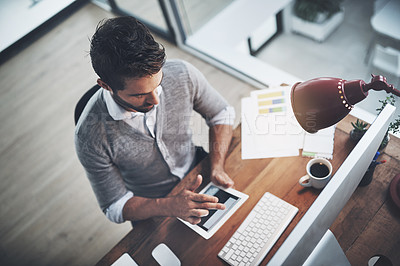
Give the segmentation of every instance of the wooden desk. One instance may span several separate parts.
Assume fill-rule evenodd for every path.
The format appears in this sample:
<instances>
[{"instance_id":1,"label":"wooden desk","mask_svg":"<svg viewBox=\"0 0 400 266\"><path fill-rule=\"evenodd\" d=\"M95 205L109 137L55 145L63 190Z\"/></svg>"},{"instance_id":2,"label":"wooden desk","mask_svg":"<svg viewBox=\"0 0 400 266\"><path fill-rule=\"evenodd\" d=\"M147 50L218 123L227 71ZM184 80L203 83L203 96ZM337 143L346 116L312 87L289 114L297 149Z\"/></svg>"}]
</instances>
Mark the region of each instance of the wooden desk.
<instances>
[{"instance_id":1,"label":"wooden desk","mask_svg":"<svg viewBox=\"0 0 400 266\"><path fill-rule=\"evenodd\" d=\"M158 265L151 255L151 251L162 242L168 245L180 259L183 265L226 265L223 261L218 258L217 254L232 235L265 191L270 192L299 208L299 212L272 249L263 261L263 266L270 259L308 209L319 194L318 190L300 187L298 180L305 172L305 167L310 158L295 157L248 160L241 160L240 126L235 130L226 164L226 170L235 182L235 188L249 195L249 199L239 209L219 230L209 241L204 239L175 218L155 218L146 220L139 223L107 254L99 261L97 265L110 265L124 253L129 253L139 265ZM334 159L331 161L335 172L342 163L354 146L348 138L348 126L337 126L335 136ZM202 188L208 182L209 170L208 160L205 160L194 169L177 186L171 193L171 195L178 193L188 182L192 182L196 175L200 172L205 178Z\"/></svg>"}]
</instances>

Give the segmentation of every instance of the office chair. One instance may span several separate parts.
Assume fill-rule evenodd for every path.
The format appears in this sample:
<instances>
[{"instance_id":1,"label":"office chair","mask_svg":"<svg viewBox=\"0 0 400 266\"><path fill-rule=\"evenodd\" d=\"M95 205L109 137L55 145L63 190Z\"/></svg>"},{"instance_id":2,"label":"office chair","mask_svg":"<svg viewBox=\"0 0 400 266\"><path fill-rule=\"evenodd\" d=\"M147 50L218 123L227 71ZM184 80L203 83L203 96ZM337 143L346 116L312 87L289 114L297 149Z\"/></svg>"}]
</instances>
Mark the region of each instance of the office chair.
<instances>
[{"instance_id":1,"label":"office chair","mask_svg":"<svg viewBox=\"0 0 400 266\"><path fill-rule=\"evenodd\" d=\"M378 68L384 71L389 74L394 75L398 79L398 83L400 83L400 51L397 50L391 47L384 47L378 44L376 47L372 62L373 66Z\"/></svg>"},{"instance_id":2,"label":"office chair","mask_svg":"<svg viewBox=\"0 0 400 266\"><path fill-rule=\"evenodd\" d=\"M81 114L90 98L100 89L100 85L96 84L83 95L78 102L75 108L74 119L75 117L75 125L76 125L78 121Z\"/></svg>"}]
</instances>

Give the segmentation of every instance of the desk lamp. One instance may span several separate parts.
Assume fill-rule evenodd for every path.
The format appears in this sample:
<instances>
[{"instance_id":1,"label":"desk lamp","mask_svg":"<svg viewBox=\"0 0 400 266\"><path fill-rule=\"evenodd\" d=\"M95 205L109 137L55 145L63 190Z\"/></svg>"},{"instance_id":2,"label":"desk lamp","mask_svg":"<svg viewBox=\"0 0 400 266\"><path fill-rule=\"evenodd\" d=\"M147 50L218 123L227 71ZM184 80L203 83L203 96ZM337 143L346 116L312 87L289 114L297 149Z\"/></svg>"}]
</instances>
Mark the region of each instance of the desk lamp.
<instances>
[{"instance_id":1,"label":"desk lamp","mask_svg":"<svg viewBox=\"0 0 400 266\"><path fill-rule=\"evenodd\" d=\"M366 83L361 80L356 80L348 81L338 78L316 78L303 82L299 82L293 85L291 92L291 100L293 111L297 120L305 131L310 133L314 133L321 129L331 126L342 120L351 110L355 104L366 98L370 89L378 91L384 90L388 93L392 93L397 96L400 96L400 91L394 88L391 84L389 85L385 77L380 75L372 75L371 83ZM400 173L391 181L390 190L391 196L396 205L400 208Z\"/></svg>"},{"instance_id":2,"label":"desk lamp","mask_svg":"<svg viewBox=\"0 0 400 266\"><path fill-rule=\"evenodd\" d=\"M355 104L366 98L370 89L378 91L381 90L400 96L400 91L394 88L391 84L389 85L385 77L380 75L372 75L371 83L366 83L361 80L353 80L349 81L338 78L316 78L303 82L299 82L293 85L291 92L291 101L293 110L297 120L303 129L310 133L315 133L319 130L333 125L342 120L351 110Z\"/></svg>"}]
</instances>

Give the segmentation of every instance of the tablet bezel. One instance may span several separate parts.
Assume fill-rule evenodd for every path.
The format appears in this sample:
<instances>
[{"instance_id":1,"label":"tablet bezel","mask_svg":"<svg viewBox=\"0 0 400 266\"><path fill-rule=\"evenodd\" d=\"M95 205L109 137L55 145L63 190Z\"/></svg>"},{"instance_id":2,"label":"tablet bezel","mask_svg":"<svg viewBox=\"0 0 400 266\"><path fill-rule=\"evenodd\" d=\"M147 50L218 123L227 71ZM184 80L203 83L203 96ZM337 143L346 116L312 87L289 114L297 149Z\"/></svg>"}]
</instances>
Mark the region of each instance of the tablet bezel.
<instances>
[{"instance_id":1,"label":"tablet bezel","mask_svg":"<svg viewBox=\"0 0 400 266\"><path fill-rule=\"evenodd\" d=\"M210 182L209 184L202 189L199 193L200 194L204 194L204 193L210 186L214 186L221 190L234 196L238 197L238 199L234 206L230 209L228 211L211 229L207 231L200 227L201 226L190 224L190 223L179 218L177 219L179 220L185 224L190 228L206 239L208 239L214 235L218 230L233 214L248 198L249 196L243 193L232 188L224 188L220 186L215 185L214 183Z\"/></svg>"}]
</instances>

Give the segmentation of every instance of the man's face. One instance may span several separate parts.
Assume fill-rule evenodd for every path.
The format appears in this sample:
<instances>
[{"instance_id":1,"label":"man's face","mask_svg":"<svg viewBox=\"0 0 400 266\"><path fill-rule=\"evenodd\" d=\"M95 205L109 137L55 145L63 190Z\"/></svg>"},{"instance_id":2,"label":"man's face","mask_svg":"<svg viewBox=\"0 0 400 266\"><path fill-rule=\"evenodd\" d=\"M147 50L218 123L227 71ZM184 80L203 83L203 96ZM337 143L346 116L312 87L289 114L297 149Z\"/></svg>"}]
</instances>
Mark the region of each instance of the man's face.
<instances>
[{"instance_id":1,"label":"man's face","mask_svg":"<svg viewBox=\"0 0 400 266\"><path fill-rule=\"evenodd\" d=\"M134 78L125 80L125 86L124 90L119 90L114 93L109 86L100 80L98 82L102 87L110 91L115 102L121 106L128 111L135 112L141 112L145 113L149 111L156 105L159 103L159 98L157 88L161 83L162 77L163 77L161 69L159 72L151 76L144 77L140 78Z\"/></svg>"}]
</instances>

